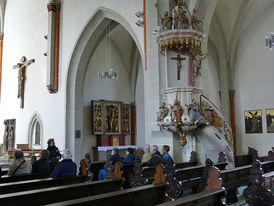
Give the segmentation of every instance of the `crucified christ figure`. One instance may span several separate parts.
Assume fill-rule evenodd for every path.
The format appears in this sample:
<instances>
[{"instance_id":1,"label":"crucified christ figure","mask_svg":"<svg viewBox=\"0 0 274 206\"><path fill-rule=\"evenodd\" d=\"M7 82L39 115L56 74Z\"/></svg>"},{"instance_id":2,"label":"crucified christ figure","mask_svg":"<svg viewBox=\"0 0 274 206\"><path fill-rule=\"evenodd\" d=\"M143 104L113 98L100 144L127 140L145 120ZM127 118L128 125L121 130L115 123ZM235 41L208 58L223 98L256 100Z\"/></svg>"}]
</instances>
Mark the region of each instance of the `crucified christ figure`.
<instances>
[{"instance_id":1,"label":"crucified christ figure","mask_svg":"<svg viewBox=\"0 0 274 206\"><path fill-rule=\"evenodd\" d=\"M25 74L25 70L27 66L35 62L35 59L28 60L27 61L25 56L23 56L20 60L20 62L13 66L13 69L19 69L18 72L18 93L17 98L21 98L20 108L24 108L24 92Z\"/></svg>"},{"instance_id":2,"label":"crucified christ figure","mask_svg":"<svg viewBox=\"0 0 274 206\"><path fill-rule=\"evenodd\" d=\"M181 55L177 54L177 57L172 57L171 60L176 60L177 62L177 80L180 80L180 72L182 68L182 61L186 59L185 58L180 56Z\"/></svg>"}]
</instances>

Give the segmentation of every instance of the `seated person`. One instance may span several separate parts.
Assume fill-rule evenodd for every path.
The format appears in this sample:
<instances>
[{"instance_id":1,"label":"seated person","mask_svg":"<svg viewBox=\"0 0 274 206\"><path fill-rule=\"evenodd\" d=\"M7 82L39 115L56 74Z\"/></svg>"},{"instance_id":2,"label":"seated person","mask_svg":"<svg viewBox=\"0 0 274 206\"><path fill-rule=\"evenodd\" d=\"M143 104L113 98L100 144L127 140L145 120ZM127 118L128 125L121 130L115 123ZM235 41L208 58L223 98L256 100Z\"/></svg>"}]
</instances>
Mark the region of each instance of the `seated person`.
<instances>
[{"instance_id":1,"label":"seated person","mask_svg":"<svg viewBox=\"0 0 274 206\"><path fill-rule=\"evenodd\" d=\"M159 151L158 150L158 146L156 145L154 145L152 146L150 151L152 155L151 159L147 162L147 166L152 167L154 167L158 165L159 164L163 163L163 159Z\"/></svg>"},{"instance_id":2,"label":"seated person","mask_svg":"<svg viewBox=\"0 0 274 206\"><path fill-rule=\"evenodd\" d=\"M44 150L41 151L40 156L41 156L39 160L34 162L32 165L32 173L39 174L50 174L51 170L51 168L50 163L48 159L50 154L49 151L44 149Z\"/></svg>"},{"instance_id":3,"label":"seated person","mask_svg":"<svg viewBox=\"0 0 274 206\"><path fill-rule=\"evenodd\" d=\"M128 148L127 151L127 155L124 161L124 164L134 164L135 160L135 155L132 153L134 152L132 148Z\"/></svg>"},{"instance_id":4,"label":"seated person","mask_svg":"<svg viewBox=\"0 0 274 206\"><path fill-rule=\"evenodd\" d=\"M77 165L73 162L71 158L72 158L72 154L70 150L68 149L66 149L63 154L63 160L58 163L55 167L50 176L53 178L65 177L76 176L77 170Z\"/></svg>"},{"instance_id":5,"label":"seated person","mask_svg":"<svg viewBox=\"0 0 274 206\"><path fill-rule=\"evenodd\" d=\"M113 148L111 155L111 159L113 165L114 164L117 162L120 162L119 150L117 148Z\"/></svg>"},{"instance_id":6,"label":"seated person","mask_svg":"<svg viewBox=\"0 0 274 206\"><path fill-rule=\"evenodd\" d=\"M164 162L165 163L169 161L172 161L174 163L173 159L171 157L168 152L170 151L170 147L167 145L163 145L162 148L162 155Z\"/></svg>"},{"instance_id":7,"label":"seated person","mask_svg":"<svg viewBox=\"0 0 274 206\"><path fill-rule=\"evenodd\" d=\"M145 144L143 149L145 153L143 155L141 163L143 164L148 162L151 158L152 154L151 156L150 149L150 145L149 144Z\"/></svg>"},{"instance_id":8,"label":"seated person","mask_svg":"<svg viewBox=\"0 0 274 206\"><path fill-rule=\"evenodd\" d=\"M7 175L10 176L18 176L28 174L30 174L32 170L32 165L29 163L24 159L24 155L22 151L20 150L16 150L13 152L14 162L14 163L10 165L9 170Z\"/></svg>"},{"instance_id":9,"label":"seated person","mask_svg":"<svg viewBox=\"0 0 274 206\"><path fill-rule=\"evenodd\" d=\"M106 170L105 169L101 169L98 174L98 180L103 180L104 175L106 174Z\"/></svg>"},{"instance_id":10,"label":"seated person","mask_svg":"<svg viewBox=\"0 0 274 206\"><path fill-rule=\"evenodd\" d=\"M85 158L80 161L79 175L86 175L91 172L89 170L91 164L90 155L91 154L87 153L85 154Z\"/></svg>"}]
</instances>

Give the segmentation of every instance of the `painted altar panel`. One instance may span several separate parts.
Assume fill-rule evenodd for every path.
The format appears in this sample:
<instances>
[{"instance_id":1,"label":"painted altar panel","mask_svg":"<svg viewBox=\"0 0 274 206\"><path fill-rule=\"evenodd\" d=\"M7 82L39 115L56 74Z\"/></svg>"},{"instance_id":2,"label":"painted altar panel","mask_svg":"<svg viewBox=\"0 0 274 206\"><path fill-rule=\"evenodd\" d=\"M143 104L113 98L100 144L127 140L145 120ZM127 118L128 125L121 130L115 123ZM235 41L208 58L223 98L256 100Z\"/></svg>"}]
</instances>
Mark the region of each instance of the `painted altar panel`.
<instances>
[{"instance_id":1,"label":"painted altar panel","mask_svg":"<svg viewBox=\"0 0 274 206\"><path fill-rule=\"evenodd\" d=\"M120 134L121 132L121 105L120 103L116 103L112 102L113 103L106 103L104 104L105 116L105 133L108 134Z\"/></svg>"},{"instance_id":2,"label":"painted altar panel","mask_svg":"<svg viewBox=\"0 0 274 206\"><path fill-rule=\"evenodd\" d=\"M125 134L129 134L131 133L130 129L131 131L131 106L128 104L123 104L122 107L122 133Z\"/></svg>"},{"instance_id":3,"label":"painted altar panel","mask_svg":"<svg viewBox=\"0 0 274 206\"><path fill-rule=\"evenodd\" d=\"M103 134L104 130L103 123L103 109L102 102L96 101L92 101L92 128L93 134Z\"/></svg>"},{"instance_id":4,"label":"painted altar panel","mask_svg":"<svg viewBox=\"0 0 274 206\"><path fill-rule=\"evenodd\" d=\"M267 129L267 133L274 133L274 109L266 109L266 117Z\"/></svg>"}]
</instances>

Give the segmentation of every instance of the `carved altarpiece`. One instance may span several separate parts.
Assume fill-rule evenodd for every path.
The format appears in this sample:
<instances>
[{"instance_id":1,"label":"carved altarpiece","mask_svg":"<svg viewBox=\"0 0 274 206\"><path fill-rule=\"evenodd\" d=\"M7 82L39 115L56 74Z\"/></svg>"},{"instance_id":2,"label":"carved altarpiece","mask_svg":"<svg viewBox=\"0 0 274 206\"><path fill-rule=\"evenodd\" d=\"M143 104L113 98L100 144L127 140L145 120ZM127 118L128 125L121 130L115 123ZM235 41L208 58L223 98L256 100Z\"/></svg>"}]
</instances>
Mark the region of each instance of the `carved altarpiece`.
<instances>
[{"instance_id":1,"label":"carved altarpiece","mask_svg":"<svg viewBox=\"0 0 274 206\"><path fill-rule=\"evenodd\" d=\"M97 146L114 146L125 145L125 136L131 134L131 106L128 104L124 104L121 102L102 100L98 101L91 101L92 109L92 132L97 138Z\"/></svg>"},{"instance_id":2,"label":"carved altarpiece","mask_svg":"<svg viewBox=\"0 0 274 206\"><path fill-rule=\"evenodd\" d=\"M3 137L4 151L11 150L9 149L14 149L15 147L15 130L16 120L14 119L6 119L8 120L4 120L4 122L5 128Z\"/></svg>"}]
</instances>

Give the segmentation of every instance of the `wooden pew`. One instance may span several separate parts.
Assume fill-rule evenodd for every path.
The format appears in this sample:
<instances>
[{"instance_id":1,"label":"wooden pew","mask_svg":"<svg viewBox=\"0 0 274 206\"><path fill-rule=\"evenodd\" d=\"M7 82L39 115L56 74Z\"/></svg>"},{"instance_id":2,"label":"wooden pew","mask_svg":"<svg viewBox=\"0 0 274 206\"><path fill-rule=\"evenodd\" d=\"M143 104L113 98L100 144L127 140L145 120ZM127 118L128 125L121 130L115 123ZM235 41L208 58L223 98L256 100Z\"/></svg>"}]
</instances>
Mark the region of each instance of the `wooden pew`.
<instances>
[{"instance_id":1,"label":"wooden pew","mask_svg":"<svg viewBox=\"0 0 274 206\"><path fill-rule=\"evenodd\" d=\"M224 188L222 189L218 189L210 191L205 191L192 195L187 196L176 200L171 202L161 203L163 204L159 204L156 206L195 206L193 205L202 206L219 206L223 205L221 199L225 194L225 190Z\"/></svg>"},{"instance_id":2,"label":"wooden pew","mask_svg":"<svg viewBox=\"0 0 274 206\"><path fill-rule=\"evenodd\" d=\"M2 168L1 171L2 169L1 173L2 171L1 176L3 176L7 175L7 174L9 170L8 168Z\"/></svg>"},{"instance_id":3,"label":"wooden pew","mask_svg":"<svg viewBox=\"0 0 274 206\"><path fill-rule=\"evenodd\" d=\"M102 194L73 200L56 203L48 205L49 206L54 206L52 205L59 206L69 205L82 206L87 205L106 206L111 205L116 206L120 205L125 206L150 206L158 204L162 202L163 202L164 194L166 189L166 185L164 184L155 185L149 184L151 185L142 186L119 191Z\"/></svg>"},{"instance_id":4,"label":"wooden pew","mask_svg":"<svg viewBox=\"0 0 274 206\"><path fill-rule=\"evenodd\" d=\"M19 202L22 205L42 205L57 202L75 199L104 193L114 191L120 190L122 179L118 179L116 180L109 180L97 181L86 183L81 183L70 185L60 186L26 191L0 195L0 206L9 206L18 205Z\"/></svg>"},{"instance_id":5,"label":"wooden pew","mask_svg":"<svg viewBox=\"0 0 274 206\"><path fill-rule=\"evenodd\" d=\"M252 156L250 155L237 155L239 156L235 156L235 167L238 167L252 164Z\"/></svg>"},{"instance_id":6,"label":"wooden pew","mask_svg":"<svg viewBox=\"0 0 274 206\"><path fill-rule=\"evenodd\" d=\"M92 162L89 169L92 173L93 171L93 179L94 181L98 180L98 175L100 170L103 169L104 165L106 162L107 161L99 161L95 162Z\"/></svg>"},{"instance_id":7,"label":"wooden pew","mask_svg":"<svg viewBox=\"0 0 274 206\"><path fill-rule=\"evenodd\" d=\"M31 174L27 175L15 176L9 177L5 176L0 178L0 184L5 183L14 182L23 181L36 179L49 178L50 174Z\"/></svg>"},{"instance_id":8,"label":"wooden pew","mask_svg":"<svg viewBox=\"0 0 274 206\"><path fill-rule=\"evenodd\" d=\"M18 192L31 190L38 189L46 188L50 186L51 187L65 185L80 183L85 182L87 178L87 176L77 176L73 177L67 177L54 179L50 178L39 179L23 181L8 183L6 183L0 184L0 194L4 194Z\"/></svg>"},{"instance_id":9,"label":"wooden pew","mask_svg":"<svg viewBox=\"0 0 274 206\"><path fill-rule=\"evenodd\" d=\"M249 182L250 169L252 168L252 165L246 165L248 166L243 166L232 169L221 171L221 179L222 177L224 187L226 188L227 194L226 199L227 197L227 203L234 203L238 201L238 199L236 195L236 189L241 186L247 186ZM274 171L274 161L265 161L267 162L262 162L262 169L264 173L266 173Z\"/></svg>"},{"instance_id":10,"label":"wooden pew","mask_svg":"<svg viewBox=\"0 0 274 206\"><path fill-rule=\"evenodd\" d=\"M198 163L198 161L192 161L194 162L189 161L191 162L187 162L177 163L175 165L175 169L180 169L189 167L193 167L197 165Z\"/></svg>"}]
</instances>

